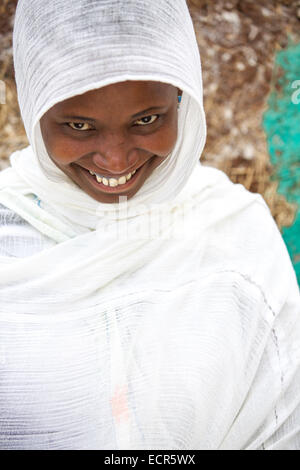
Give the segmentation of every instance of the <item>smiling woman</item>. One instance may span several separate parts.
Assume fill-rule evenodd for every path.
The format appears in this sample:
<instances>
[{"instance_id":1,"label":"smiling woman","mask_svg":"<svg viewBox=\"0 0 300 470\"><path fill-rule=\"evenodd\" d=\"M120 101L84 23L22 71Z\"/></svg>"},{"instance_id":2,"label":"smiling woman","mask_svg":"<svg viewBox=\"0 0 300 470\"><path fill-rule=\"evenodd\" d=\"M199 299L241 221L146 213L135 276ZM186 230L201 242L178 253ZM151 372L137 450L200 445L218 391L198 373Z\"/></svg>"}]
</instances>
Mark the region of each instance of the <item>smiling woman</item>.
<instances>
[{"instance_id":1,"label":"smiling woman","mask_svg":"<svg viewBox=\"0 0 300 470\"><path fill-rule=\"evenodd\" d=\"M150 175L170 154L176 144L178 117L178 98L182 92L173 86L165 83L146 81L125 81L87 92L58 103L43 115L40 122L43 139L48 153L53 162L85 192L97 201L105 203L117 203L120 194L130 198L139 190Z\"/></svg>"},{"instance_id":2,"label":"smiling woman","mask_svg":"<svg viewBox=\"0 0 300 470\"><path fill-rule=\"evenodd\" d=\"M299 292L293 267L280 234L262 197L234 184L221 171L200 165L199 159L205 143L206 127L202 95L201 61L190 15L185 0L76 0L19 0L14 27L14 60L19 103L30 146L11 155L11 167L0 173L0 449L142 449L146 450L231 449L300 449L300 329Z\"/></svg>"}]
</instances>

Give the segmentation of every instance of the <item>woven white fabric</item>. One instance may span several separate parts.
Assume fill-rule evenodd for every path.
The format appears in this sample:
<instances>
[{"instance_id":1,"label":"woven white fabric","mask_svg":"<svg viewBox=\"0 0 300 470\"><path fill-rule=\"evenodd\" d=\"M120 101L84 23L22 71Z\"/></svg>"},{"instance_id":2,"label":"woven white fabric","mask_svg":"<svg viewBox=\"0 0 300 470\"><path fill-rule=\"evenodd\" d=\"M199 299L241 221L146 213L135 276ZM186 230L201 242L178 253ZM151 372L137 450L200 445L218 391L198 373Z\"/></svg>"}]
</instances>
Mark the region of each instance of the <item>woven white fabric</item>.
<instances>
[{"instance_id":1,"label":"woven white fabric","mask_svg":"<svg viewBox=\"0 0 300 470\"><path fill-rule=\"evenodd\" d=\"M20 108L31 146L11 156L12 167L0 173L0 202L8 209L2 209L0 235L0 404L0 449L300 449L300 310L299 291L291 262L282 238L263 199L230 182L224 173L197 163L205 142L205 120L203 107L200 57L190 16L184 0L129 0L121 1L19 0L14 28L14 56ZM52 105L71 96L112 83L128 80L155 80L172 84L184 91L178 119L178 140L170 156L153 173L134 197L119 204L99 204L80 189L50 161L41 136L39 119ZM16 237L15 213L28 232ZM151 228L158 223L158 232L149 237L149 219Z\"/></svg>"},{"instance_id":2,"label":"woven white fabric","mask_svg":"<svg viewBox=\"0 0 300 470\"><path fill-rule=\"evenodd\" d=\"M19 215L0 204L0 257L7 257L5 258L15 257L19 258L30 256L48 247L55 245L55 241L45 236L31 225L23 219Z\"/></svg>"}]
</instances>

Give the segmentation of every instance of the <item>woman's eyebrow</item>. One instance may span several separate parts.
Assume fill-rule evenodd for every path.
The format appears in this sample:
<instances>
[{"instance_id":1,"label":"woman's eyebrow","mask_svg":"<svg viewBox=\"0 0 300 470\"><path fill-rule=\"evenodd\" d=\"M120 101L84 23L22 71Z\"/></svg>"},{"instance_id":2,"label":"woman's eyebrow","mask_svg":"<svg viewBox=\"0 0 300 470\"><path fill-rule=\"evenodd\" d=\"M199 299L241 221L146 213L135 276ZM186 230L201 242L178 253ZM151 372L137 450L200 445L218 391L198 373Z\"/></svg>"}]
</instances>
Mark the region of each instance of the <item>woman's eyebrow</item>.
<instances>
[{"instance_id":1,"label":"woman's eyebrow","mask_svg":"<svg viewBox=\"0 0 300 470\"><path fill-rule=\"evenodd\" d=\"M166 106L158 106L154 107L151 107L137 113L131 116L132 118L136 118L146 113L160 110L162 111L166 109L168 107Z\"/></svg>"},{"instance_id":2,"label":"woman's eyebrow","mask_svg":"<svg viewBox=\"0 0 300 470\"><path fill-rule=\"evenodd\" d=\"M168 107L166 106L158 106L154 107L151 107L141 111L131 116L133 118L137 118L142 115L146 114L146 113L160 110L161 111L165 110ZM61 119L72 120L72 119L76 120L87 121L95 122L97 121L93 118L85 116L71 115L65 115L61 116Z\"/></svg>"},{"instance_id":3,"label":"woman's eyebrow","mask_svg":"<svg viewBox=\"0 0 300 470\"><path fill-rule=\"evenodd\" d=\"M70 115L64 115L60 117L62 118L61 119L69 120L73 120L88 121L96 122L96 120L92 118L86 116Z\"/></svg>"}]
</instances>

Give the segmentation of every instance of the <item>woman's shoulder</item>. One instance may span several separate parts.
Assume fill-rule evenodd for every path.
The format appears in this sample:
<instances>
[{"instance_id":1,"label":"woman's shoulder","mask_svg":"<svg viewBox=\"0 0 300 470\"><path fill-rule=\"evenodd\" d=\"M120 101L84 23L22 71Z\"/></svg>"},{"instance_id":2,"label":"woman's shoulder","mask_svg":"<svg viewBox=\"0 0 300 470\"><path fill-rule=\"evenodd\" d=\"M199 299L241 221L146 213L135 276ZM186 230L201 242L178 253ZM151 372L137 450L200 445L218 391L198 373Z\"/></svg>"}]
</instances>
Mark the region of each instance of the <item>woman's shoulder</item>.
<instances>
[{"instance_id":1,"label":"woman's shoulder","mask_svg":"<svg viewBox=\"0 0 300 470\"><path fill-rule=\"evenodd\" d=\"M220 214L209 228L206 245L205 257L212 268L223 273L234 273L252 285L258 287L268 299L277 299L275 304L279 305L284 302L288 292L293 290L295 295L299 295L295 271L286 246L279 229L265 200L260 194L251 193L239 185L227 182L228 191L221 192L220 188L215 189L217 196L215 200L216 204L210 207L211 219L216 213Z\"/></svg>"},{"instance_id":2,"label":"woman's shoulder","mask_svg":"<svg viewBox=\"0 0 300 470\"><path fill-rule=\"evenodd\" d=\"M0 257L14 257L21 258L29 256L43 250L47 246L51 245L51 240L44 236L19 215L2 204L0 204Z\"/></svg>"}]
</instances>

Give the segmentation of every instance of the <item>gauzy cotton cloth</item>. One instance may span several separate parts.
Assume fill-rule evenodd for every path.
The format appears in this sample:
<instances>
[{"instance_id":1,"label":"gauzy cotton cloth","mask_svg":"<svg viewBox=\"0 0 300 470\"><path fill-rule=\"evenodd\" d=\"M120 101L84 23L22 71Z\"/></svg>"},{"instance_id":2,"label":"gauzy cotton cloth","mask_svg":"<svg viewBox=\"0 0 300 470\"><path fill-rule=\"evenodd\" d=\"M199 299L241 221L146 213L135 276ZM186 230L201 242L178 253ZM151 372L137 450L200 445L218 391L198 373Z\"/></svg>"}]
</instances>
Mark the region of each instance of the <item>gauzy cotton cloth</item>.
<instances>
[{"instance_id":1,"label":"gauzy cotton cloth","mask_svg":"<svg viewBox=\"0 0 300 470\"><path fill-rule=\"evenodd\" d=\"M230 182L223 172L199 164L206 136L200 58L189 11L184 0L121 1L19 0L14 28L14 56L19 102L30 146L11 156L11 167L0 174L0 199L1 209L0 248L0 449L166 449L177 450L200 449L300 449L300 326L299 291L291 261L279 231L262 197ZM46 151L40 131L39 119L55 103L86 91L124 80L155 80L173 85L184 91L178 118L178 138L172 153L150 176L132 199L115 204L102 204L89 197L52 163Z\"/></svg>"}]
</instances>

